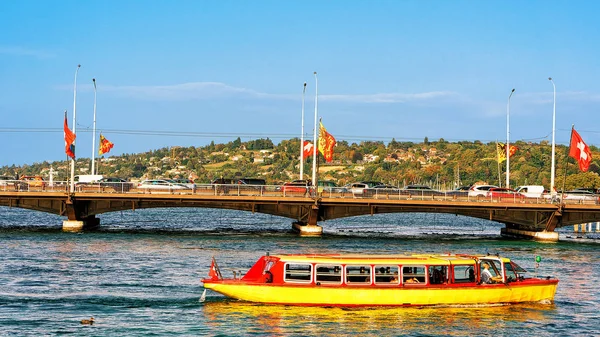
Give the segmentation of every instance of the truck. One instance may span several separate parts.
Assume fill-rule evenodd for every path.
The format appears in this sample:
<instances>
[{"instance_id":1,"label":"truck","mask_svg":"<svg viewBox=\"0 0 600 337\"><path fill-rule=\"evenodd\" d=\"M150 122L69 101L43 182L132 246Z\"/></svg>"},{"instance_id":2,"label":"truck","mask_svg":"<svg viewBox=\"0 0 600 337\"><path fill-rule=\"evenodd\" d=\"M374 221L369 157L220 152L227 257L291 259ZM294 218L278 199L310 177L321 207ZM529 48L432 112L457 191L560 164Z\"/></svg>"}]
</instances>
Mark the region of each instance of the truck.
<instances>
[{"instance_id":1,"label":"truck","mask_svg":"<svg viewBox=\"0 0 600 337\"><path fill-rule=\"evenodd\" d=\"M96 182L103 178L103 175L76 175L75 178L75 182L78 183L91 183Z\"/></svg>"},{"instance_id":2,"label":"truck","mask_svg":"<svg viewBox=\"0 0 600 337\"><path fill-rule=\"evenodd\" d=\"M541 198L543 195L544 191L544 187L541 185L523 185L525 186L520 186L516 188L516 192L520 193L526 197L533 198Z\"/></svg>"}]
</instances>

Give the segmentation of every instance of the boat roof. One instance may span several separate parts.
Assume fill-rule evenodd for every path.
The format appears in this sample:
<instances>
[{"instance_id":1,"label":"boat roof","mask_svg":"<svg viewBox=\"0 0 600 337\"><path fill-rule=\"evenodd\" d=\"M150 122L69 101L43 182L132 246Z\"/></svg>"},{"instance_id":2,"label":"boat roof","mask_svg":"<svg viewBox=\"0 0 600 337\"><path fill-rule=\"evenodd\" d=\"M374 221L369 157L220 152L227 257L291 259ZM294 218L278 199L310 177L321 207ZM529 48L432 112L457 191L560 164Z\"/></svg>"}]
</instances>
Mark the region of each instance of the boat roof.
<instances>
[{"instance_id":1,"label":"boat roof","mask_svg":"<svg viewBox=\"0 0 600 337\"><path fill-rule=\"evenodd\" d=\"M510 259L492 255L474 255L452 254L422 254L400 255L375 255L353 254L284 254L280 255L270 255L279 259L284 262L309 263L321 263L325 264L329 263L336 264L421 264L473 264L475 260L484 259L490 259L501 260L504 262L510 262Z\"/></svg>"}]
</instances>

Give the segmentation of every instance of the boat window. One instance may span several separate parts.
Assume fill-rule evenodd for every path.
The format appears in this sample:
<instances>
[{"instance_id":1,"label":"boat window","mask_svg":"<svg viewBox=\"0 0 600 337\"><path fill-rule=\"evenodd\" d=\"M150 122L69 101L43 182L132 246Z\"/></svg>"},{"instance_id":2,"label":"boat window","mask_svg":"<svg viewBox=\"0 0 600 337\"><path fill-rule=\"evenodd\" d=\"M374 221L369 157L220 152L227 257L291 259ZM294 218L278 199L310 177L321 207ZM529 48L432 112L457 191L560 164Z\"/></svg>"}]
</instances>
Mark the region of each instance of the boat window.
<instances>
[{"instance_id":1,"label":"boat window","mask_svg":"<svg viewBox=\"0 0 600 337\"><path fill-rule=\"evenodd\" d=\"M425 266L403 266L402 269L402 282L406 284L425 284L426 280L426 270Z\"/></svg>"},{"instance_id":2,"label":"boat window","mask_svg":"<svg viewBox=\"0 0 600 337\"><path fill-rule=\"evenodd\" d=\"M341 273L342 270L341 265L329 265L318 264L316 267L316 282L325 283L336 283L341 284L342 280Z\"/></svg>"},{"instance_id":3,"label":"boat window","mask_svg":"<svg viewBox=\"0 0 600 337\"><path fill-rule=\"evenodd\" d=\"M514 262L509 262L511 263L505 263L505 269L507 282L513 282L517 280L521 280L524 279L523 273L527 272L526 270L522 268Z\"/></svg>"},{"instance_id":4,"label":"boat window","mask_svg":"<svg viewBox=\"0 0 600 337\"><path fill-rule=\"evenodd\" d=\"M494 278L494 280L487 283L494 283L500 281L501 281L502 275L501 269L502 267L500 261L496 260L494 260L482 259L481 261L480 259L479 269L480 275L483 275L484 267L486 264L490 267L488 269L490 273L492 278ZM484 282L483 277L480 282Z\"/></svg>"},{"instance_id":5,"label":"boat window","mask_svg":"<svg viewBox=\"0 0 600 337\"><path fill-rule=\"evenodd\" d=\"M397 265L374 265L375 277L375 284L399 284L399 279L398 275L399 269Z\"/></svg>"},{"instance_id":6,"label":"boat window","mask_svg":"<svg viewBox=\"0 0 600 337\"><path fill-rule=\"evenodd\" d=\"M285 271L284 282L292 282L307 283L311 282L312 264L303 264L289 263L285 265Z\"/></svg>"},{"instance_id":7,"label":"boat window","mask_svg":"<svg viewBox=\"0 0 600 337\"><path fill-rule=\"evenodd\" d=\"M474 265L454 265L453 267L454 283L470 283L475 282L475 278Z\"/></svg>"},{"instance_id":8,"label":"boat window","mask_svg":"<svg viewBox=\"0 0 600 337\"><path fill-rule=\"evenodd\" d=\"M371 284L371 267L368 265L350 265L346 267L346 283L351 284L357 284L355 283L364 284Z\"/></svg>"},{"instance_id":9,"label":"boat window","mask_svg":"<svg viewBox=\"0 0 600 337\"><path fill-rule=\"evenodd\" d=\"M429 266L428 271L429 279L429 283L432 284L445 284L447 283L448 273L448 269L446 265L441 266L437 265L439 266Z\"/></svg>"}]
</instances>

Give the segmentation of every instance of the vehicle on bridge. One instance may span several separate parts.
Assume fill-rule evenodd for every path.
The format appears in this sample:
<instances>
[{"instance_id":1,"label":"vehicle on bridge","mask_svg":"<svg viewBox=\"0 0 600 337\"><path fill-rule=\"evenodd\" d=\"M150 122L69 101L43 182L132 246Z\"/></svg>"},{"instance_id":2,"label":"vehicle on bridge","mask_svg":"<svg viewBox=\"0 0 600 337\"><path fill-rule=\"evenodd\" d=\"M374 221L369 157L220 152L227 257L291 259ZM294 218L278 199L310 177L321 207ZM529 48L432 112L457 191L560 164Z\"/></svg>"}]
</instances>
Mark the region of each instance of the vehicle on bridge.
<instances>
[{"instance_id":1,"label":"vehicle on bridge","mask_svg":"<svg viewBox=\"0 0 600 337\"><path fill-rule=\"evenodd\" d=\"M380 184L382 185L377 185L371 188L366 189L363 193L365 197L374 197L372 198L384 197L386 198L390 196L398 196L401 194L401 190L397 187L391 185L385 184Z\"/></svg>"},{"instance_id":2,"label":"vehicle on bridge","mask_svg":"<svg viewBox=\"0 0 600 337\"><path fill-rule=\"evenodd\" d=\"M285 183L280 187L280 191L285 195L305 195L312 194L314 190L309 180L293 180L295 181Z\"/></svg>"},{"instance_id":3,"label":"vehicle on bridge","mask_svg":"<svg viewBox=\"0 0 600 337\"><path fill-rule=\"evenodd\" d=\"M26 184L24 185L26 186L21 186L21 190L24 187L30 189L28 190L37 189L45 189L47 185L46 181L44 180L42 176L38 175L33 175L35 176L23 176L19 179Z\"/></svg>"},{"instance_id":4,"label":"vehicle on bridge","mask_svg":"<svg viewBox=\"0 0 600 337\"><path fill-rule=\"evenodd\" d=\"M426 185L422 185L414 184L412 185L408 185L403 188L402 191L403 194L413 196L431 196L444 195L444 193L440 191L435 190L430 187Z\"/></svg>"},{"instance_id":5,"label":"vehicle on bridge","mask_svg":"<svg viewBox=\"0 0 600 337\"><path fill-rule=\"evenodd\" d=\"M498 188L490 188L487 193L486 197L493 199L491 200L503 199L522 200L525 196L513 189L496 187Z\"/></svg>"},{"instance_id":6,"label":"vehicle on bridge","mask_svg":"<svg viewBox=\"0 0 600 337\"><path fill-rule=\"evenodd\" d=\"M148 180L145 180L137 184L137 190L145 190L149 191L153 190L160 191L164 191L181 190L188 189L186 185L181 184L173 183L167 180L159 179L152 179Z\"/></svg>"},{"instance_id":7,"label":"vehicle on bridge","mask_svg":"<svg viewBox=\"0 0 600 337\"><path fill-rule=\"evenodd\" d=\"M535 278L525 277L525 270L507 258L488 255L460 255L456 254L430 255L321 255L317 254L303 255L267 255L263 256L243 275L234 274L232 278L224 278L213 257L207 278L202 280L204 287L235 299L253 302L290 305L351 307L356 306L401 306L505 304L527 302L553 301L558 282L555 278Z\"/></svg>"},{"instance_id":8,"label":"vehicle on bridge","mask_svg":"<svg viewBox=\"0 0 600 337\"><path fill-rule=\"evenodd\" d=\"M489 189L493 188L497 188L500 186L492 185L472 185L468 192L468 197L486 197L489 190Z\"/></svg>"}]
</instances>

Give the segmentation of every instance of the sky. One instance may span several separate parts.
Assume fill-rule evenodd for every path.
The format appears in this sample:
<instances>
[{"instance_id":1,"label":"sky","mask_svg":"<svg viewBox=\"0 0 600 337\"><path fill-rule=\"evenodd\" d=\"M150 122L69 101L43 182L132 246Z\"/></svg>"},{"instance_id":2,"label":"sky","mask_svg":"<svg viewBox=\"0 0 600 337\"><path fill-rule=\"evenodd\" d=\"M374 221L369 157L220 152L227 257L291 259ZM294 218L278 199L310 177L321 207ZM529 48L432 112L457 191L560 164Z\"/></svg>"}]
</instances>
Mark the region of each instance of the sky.
<instances>
[{"instance_id":1,"label":"sky","mask_svg":"<svg viewBox=\"0 0 600 337\"><path fill-rule=\"evenodd\" d=\"M75 77L77 81L76 110L76 157L92 157L94 91L91 78L96 78L96 147L100 133L116 145L107 156L142 152L172 146L205 146L212 141L223 144L239 137L244 141L267 137L277 142L302 135L303 85L305 81L304 138L312 138L315 116L315 97L318 92L317 114L335 139L358 143L362 141L423 141L426 136L428 140L506 142L508 125L510 141L552 142L554 104L552 77L556 86L555 143L568 144L572 124L588 144L600 146L600 43L599 2L593 1L365 1L267 1L159 1L155 0L53 1L22 0L0 2L0 145L0 165L18 165L65 159L63 131L64 113L67 109L69 126L73 126Z\"/></svg>"}]
</instances>

